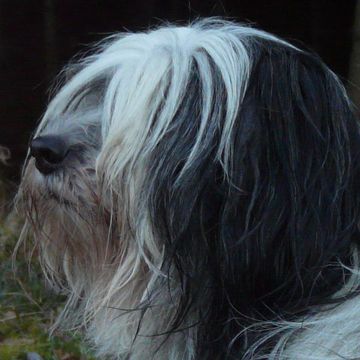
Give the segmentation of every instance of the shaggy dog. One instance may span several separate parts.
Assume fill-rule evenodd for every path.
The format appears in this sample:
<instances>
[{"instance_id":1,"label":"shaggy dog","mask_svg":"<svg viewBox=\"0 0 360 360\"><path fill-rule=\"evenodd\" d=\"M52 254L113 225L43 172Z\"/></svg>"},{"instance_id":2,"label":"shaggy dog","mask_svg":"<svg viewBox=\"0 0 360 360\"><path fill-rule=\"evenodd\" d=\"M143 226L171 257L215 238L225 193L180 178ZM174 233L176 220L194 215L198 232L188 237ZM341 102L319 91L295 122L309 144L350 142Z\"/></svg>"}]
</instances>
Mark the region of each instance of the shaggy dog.
<instances>
[{"instance_id":1,"label":"shaggy dog","mask_svg":"<svg viewBox=\"0 0 360 360\"><path fill-rule=\"evenodd\" d=\"M54 287L68 295L68 301L57 323L73 329L82 329L101 358L134 360L313 359L351 359L360 357L360 273L359 269L360 169L360 127L342 84L318 57L263 31L217 19L206 19L184 27L166 26L146 32L114 35L98 45L94 51L64 71L64 81L51 101L32 141L19 192L19 203L28 218L21 238L30 230L40 251L44 272Z\"/></svg>"}]
</instances>

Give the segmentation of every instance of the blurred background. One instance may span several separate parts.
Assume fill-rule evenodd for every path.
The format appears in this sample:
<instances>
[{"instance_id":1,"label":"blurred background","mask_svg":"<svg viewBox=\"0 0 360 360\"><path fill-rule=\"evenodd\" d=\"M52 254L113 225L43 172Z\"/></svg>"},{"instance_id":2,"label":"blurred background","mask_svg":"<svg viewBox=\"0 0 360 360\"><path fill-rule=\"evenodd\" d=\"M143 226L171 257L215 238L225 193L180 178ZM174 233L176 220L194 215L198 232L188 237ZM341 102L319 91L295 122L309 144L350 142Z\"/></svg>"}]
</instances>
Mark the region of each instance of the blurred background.
<instances>
[{"instance_id":1,"label":"blurred background","mask_svg":"<svg viewBox=\"0 0 360 360\"><path fill-rule=\"evenodd\" d=\"M111 33L124 30L140 30L160 23L164 20L181 23L197 17L212 16L223 16L240 21L253 24L296 43L300 42L320 54L323 59L341 78L349 86L348 80L356 84L357 70L353 63L356 62L356 0L178 0L10 0L0 0L0 145L7 147L12 152L7 166L0 168L3 176L16 183L19 177L20 167L25 155L31 132L45 108L48 98L47 91L56 75L67 62L77 53L85 50L92 43Z\"/></svg>"},{"instance_id":2,"label":"blurred background","mask_svg":"<svg viewBox=\"0 0 360 360\"><path fill-rule=\"evenodd\" d=\"M31 258L37 259L33 248L22 248L16 259L16 272L11 259L21 226L21 214L12 213L12 198L19 180L21 168L32 132L48 103L48 89L63 66L76 54L87 49L93 43L114 32L128 30L143 30L166 21L184 23L199 17L218 16L252 24L317 52L334 72L338 74L348 89L354 103L360 106L360 0L139 0L0 0L0 360L92 360L87 348L79 338L55 333L52 338L48 338L48 331L63 303L62 297L54 295L46 286L37 261L29 262L26 253L31 253Z\"/></svg>"}]
</instances>

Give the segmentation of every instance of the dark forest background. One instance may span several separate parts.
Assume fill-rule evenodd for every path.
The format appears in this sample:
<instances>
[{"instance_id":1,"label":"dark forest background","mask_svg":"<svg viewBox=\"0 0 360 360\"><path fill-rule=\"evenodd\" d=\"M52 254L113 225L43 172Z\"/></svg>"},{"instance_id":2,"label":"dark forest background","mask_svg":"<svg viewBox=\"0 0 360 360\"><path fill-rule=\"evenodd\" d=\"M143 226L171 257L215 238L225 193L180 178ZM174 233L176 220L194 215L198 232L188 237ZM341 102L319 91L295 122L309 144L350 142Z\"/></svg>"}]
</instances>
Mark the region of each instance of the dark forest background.
<instances>
[{"instance_id":1,"label":"dark forest background","mask_svg":"<svg viewBox=\"0 0 360 360\"><path fill-rule=\"evenodd\" d=\"M88 45L111 33L124 30L140 30L167 21L182 23L197 17L214 16L223 16L240 21L250 23L294 42L300 42L319 53L324 60L342 79L346 83L351 71L350 61L353 53L353 43L356 39L354 27L356 0L225 0L217 1L193 0L189 1L171 0L164 1L156 0L107 1L92 0L0 0L0 145L8 147L12 156L7 166L1 168L0 172L11 181L17 182L20 172L20 166L24 158L32 130L45 108L48 95L47 91L56 74L78 52L86 49Z\"/></svg>"}]
</instances>

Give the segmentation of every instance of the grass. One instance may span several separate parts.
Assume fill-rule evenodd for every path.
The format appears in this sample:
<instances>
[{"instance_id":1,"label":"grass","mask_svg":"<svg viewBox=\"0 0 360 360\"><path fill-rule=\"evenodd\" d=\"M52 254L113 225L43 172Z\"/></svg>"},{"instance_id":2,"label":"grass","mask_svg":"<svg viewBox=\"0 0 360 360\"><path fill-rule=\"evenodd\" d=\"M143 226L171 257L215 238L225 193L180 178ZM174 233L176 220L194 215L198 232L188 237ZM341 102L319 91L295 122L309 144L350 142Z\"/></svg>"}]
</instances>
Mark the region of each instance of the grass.
<instances>
[{"instance_id":1,"label":"grass","mask_svg":"<svg viewBox=\"0 0 360 360\"><path fill-rule=\"evenodd\" d=\"M49 338L49 329L53 323L64 302L64 298L54 295L46 286L41 271L35 259L29 262L24 253L20 251L16 261L17 272L13 273L12 262L12 255L21 225L19 220L13 215L0 215L0 360L25 360L27 352L35 352L41 356L43 360L89 360L93 359L79 339L66 334L55 334ZM4 204L4 186L0 184L0 214Z\"/></svg>"}]
</instances>

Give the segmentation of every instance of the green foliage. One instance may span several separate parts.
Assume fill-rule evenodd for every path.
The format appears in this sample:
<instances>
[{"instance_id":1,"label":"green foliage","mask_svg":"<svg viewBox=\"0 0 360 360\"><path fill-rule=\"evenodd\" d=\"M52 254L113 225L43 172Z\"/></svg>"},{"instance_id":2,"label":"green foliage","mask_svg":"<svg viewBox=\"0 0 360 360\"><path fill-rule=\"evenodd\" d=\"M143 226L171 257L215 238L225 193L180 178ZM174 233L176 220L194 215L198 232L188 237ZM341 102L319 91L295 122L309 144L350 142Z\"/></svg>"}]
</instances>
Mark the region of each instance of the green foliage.
<instances>
[{"instance_id":1,"label":"green foliage","mask_svg":"<svg viewBox=\"0 0 360 360\"><path fill-rule=\"evenodd\" d=\"M35 352L42 356L43 360L88 360L93 359L88 353L79 338L74 338L69 335L55 334L49 338L48 331L61 308L64 299L53 294L46 286L40 269L35 260L29 263L24 254L20 252L16 259L16 266L17 270L14 274L12 263L12 255L17 239L19 225L13 216L7 216L5 220L0 218L0 360L26 360L26 352Z\"/></svg>"}]
</instances>

